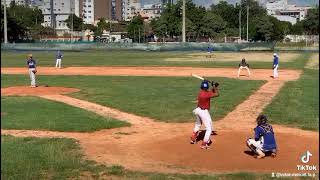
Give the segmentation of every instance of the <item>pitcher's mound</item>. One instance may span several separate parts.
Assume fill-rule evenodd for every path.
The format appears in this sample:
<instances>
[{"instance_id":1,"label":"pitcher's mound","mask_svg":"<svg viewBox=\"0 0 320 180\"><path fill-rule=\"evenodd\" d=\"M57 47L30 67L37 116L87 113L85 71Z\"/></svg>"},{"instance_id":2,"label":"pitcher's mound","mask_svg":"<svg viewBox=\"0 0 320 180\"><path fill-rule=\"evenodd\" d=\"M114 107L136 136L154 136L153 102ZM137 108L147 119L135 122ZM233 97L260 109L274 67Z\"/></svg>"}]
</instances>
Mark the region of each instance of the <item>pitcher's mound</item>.
<instances>
[{"instance_id":1,"label":"pitcher's mound","mask_svg":"<svg viewBox=\"0 0 320 180\"><path fill-rule=\"evenodd\" d=\"M39 96L44 95L61 94L65 94L75 92L81 91L78 89L74 88L56 87L47 87L41 86L34 88L27 86L17 86L15 87L1 88L1 96Z\"/></svg>"}]
</instances>

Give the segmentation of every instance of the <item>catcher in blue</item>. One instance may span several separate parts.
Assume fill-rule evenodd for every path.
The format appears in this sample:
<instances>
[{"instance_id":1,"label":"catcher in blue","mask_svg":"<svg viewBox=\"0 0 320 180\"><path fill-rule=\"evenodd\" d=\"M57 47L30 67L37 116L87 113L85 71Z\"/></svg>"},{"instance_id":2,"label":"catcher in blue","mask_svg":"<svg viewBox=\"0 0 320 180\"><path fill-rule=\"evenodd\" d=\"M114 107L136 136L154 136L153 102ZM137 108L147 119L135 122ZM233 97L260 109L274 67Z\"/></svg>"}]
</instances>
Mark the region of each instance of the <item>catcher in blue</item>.
<instances>
[{"instance_id":1,"label":"catcher in blue","mask_svg":"<svg viewBox=\"0 0 320 180\"><path fill-rule=\"evenodd\" d=\"M254 128L255 135L255 139L249 138L247 141L247 145L256 155L255 157L259 159L266 157L266 153L271 154L272 157L275 157L277 152L277 147L274 132L272 126L267 123L267 117L264 115L259 115L256 120L257 124L256 128Z\"/></svg>"}]
</instances>

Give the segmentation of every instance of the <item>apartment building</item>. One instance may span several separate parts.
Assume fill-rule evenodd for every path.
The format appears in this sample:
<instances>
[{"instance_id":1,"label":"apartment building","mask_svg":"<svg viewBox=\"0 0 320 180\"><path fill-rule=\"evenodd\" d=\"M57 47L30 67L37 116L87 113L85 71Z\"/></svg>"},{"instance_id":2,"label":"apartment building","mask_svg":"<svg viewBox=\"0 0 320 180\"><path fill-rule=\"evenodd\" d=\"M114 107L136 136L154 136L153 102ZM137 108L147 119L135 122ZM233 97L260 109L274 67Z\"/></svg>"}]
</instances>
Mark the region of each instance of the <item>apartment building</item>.
<instances>
[{"instance_id":1,"label":"apartment building","mask_svg":"<svg viewBox=\"0 0 320 180\"><path fill-rule=\"evenodd\" d=\"M67 23L65 22L71 14L78 14L80 13L76 11L75 5L78 4L77 0L43 0L39 7L41 9L44 16L44 22L41 24L44 26L49 26L56 29L56 30L61 31L69 30L68 26L67 28Z\"/></svg>"},{"instance_id":2,"label":"apartment building","mask_svg":"<svg viewBox=\"0 0 320 180\"><path fill-rule=\"evenodd\" d=\"M124 21L129 21L140 12L141 8L141 4L140 0L123 0L123 4L122 2L123 7L122 10L123 10L122 17Z\"/></svg>"},{"instance_id":3,"label":"apartment building","mask_svg":"<svg viewBox=\"0 0 320 180\"><path fill-rule=\"evenodd\" d=\"M139 12L139 14L143 17L145 21L150 21L155 18L160 17L162 10L162 4L147 4L143 6Z\"/></svg>"},{"instance_id":4,"label":"apartment building","mask_svg":"<svg viewBox=\"0 0 320 180\"><path fill-rule=\"evenodd\" d=\"M90 24L96 24L99 20L100 18L104 18L109 21L118 21L122 20L122 0L79 0L79 7L80 17L82 17L85 23Z\"/></svg>"},{"instance_id":5,"label":"apartment building","mask_svg":"<svg viewBox=\"0 0 320 180\"><path fill-rule=\"evenodd\" d=\"M29 5L30 4L30 0L1 0L1 4L4 5L5 2L6 4L6 6L9 7L10 6L11 2L15 2L16 5Z\"/></svg>"},{"instance_id":6,"label":"apartment building","mask_svg":"<svg viewBox=\"0 0 320 180\"><path fill-rule=\"evenodd\" d=\"M266 4L267 14L275 17L279 20L282 21L286 21L292 23L290 24L294 24L298 22L299 21L304 20L307 14L308 9L312 9L311 8L310 6L303 6L289 5L287 2L287 0L268 0Z\"/></svg>"}]
</instances>

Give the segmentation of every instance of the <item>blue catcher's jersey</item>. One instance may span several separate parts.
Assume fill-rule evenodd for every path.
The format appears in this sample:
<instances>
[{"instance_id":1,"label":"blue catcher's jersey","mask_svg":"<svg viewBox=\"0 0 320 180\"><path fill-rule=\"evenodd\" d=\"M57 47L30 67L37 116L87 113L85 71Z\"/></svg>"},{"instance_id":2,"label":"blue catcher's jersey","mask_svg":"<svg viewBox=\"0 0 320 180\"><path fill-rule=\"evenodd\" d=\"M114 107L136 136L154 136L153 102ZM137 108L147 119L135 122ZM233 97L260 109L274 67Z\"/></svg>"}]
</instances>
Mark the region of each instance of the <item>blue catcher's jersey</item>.
<instances>
[{"instance_id":1,"label":"blue catcher's jersey","mask_svg":"<svg viewBox=\"0 0 320 180\"><path fill-rule=\"evenodd\" d=\"M262 137L264 138L263 150L270 151L277 149L277 147L273 130L272 126L268 124L262 124L264 125L260 125L255 128L255 140L261 139L259 138Z\"/></svg>"}]
</instances>

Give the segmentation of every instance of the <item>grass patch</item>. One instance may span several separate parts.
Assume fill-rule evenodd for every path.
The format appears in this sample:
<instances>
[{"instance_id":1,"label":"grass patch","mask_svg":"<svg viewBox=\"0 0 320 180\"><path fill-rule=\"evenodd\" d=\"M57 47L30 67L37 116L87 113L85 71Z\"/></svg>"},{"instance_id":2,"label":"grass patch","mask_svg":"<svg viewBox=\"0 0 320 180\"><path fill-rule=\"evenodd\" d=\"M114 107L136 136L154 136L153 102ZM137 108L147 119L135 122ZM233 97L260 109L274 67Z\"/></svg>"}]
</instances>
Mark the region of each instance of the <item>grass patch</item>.
<instances>
[{"instance_id":1,"label":"grass patch","mask_svg":"<svg viewBox=\"0 0 320 180\"><path fill-rule=\"evenodd\" d=\"M207 180L242 179L250 180L259 179L263 180L271 178L271 174L241 173L233 173L214 175L215 174L203 175L193 174L189 175L177 174L149 173L125 170L122 166L113 165L107 166L103 165L99 165L92 161L84 160L83 155L77 142L71 139L50 138L20 138L9 136L1 136L1 178L9 180L18 179L91 179L123 179L138 180L142 179L155 180L170 180L175 179L182 180Z\"/></svg>"},{"instance_id":2,"label":"grass patch","mask_svg":"<svg viewBox=\"0 0 320 180\"><path fill-rule=\"evenodd\" d=\"M127 77L93 76L38 76L40 80L39 84L48 84L51 86L57 86L74 87L82 90L76 93L72 93L71 96L104 105L119 109L123 111L133 113L138 115L150 117L161 121L170 122L185 122L194 120L194 116L191 111L196 107L196 99L199 89L200 81L191 77ZM235 108L235 106L245 100L248 96L262 85L265 81L259 81L241 80L225 78L210 78L220 83L220 89L221 93L220 97L212 99L212 116L214 120L220 119ZM29 82L28 77L21 75L2 75L2 86L24 85Z\"/></svg>"},{"instance_id":3,"label":"grass patch","mask_svg":"<svg viewBox=\"0 0 320 180\"><path fill-rule=\"evenodd\" d=\"M233 53L240 55L232 61L225 62L221 61L200 61L196 62L184 61L165 61L165 59L172 58L190 58L189 55L193 53L202 53L205 51L185 52L154 52L132 51L119 51L111 50L109 51L95 51L73 52L64 52L64 57L62 61L62 66L70 67L73 66L180 66L203 67L237 67L241 59L244 55L238 52ZM15 51L1 51L1 67L25 67L26 54L31 52ZM39 66L55 66L55 51L41 52L32 52ZM305 64L304 57L307 53L301 53L296 59L290 62L281 62L281 56L280 59L280 67L283 68L301 69ZM272 52L270 52L270 61L267 62L251 61L247 59L250 64L251 68L272 68ZM250 54L254 54L251 51Z\"/></svg>"},{"instance_id":4,"label":"grass patch","mask_svg":"<svg viewBox=\"0 0 320 180\"><path fill-rule=\"evenodd\" d=\"M300 79L296 81L287 82L278 95L273 99L272 103L267 106L264 110L264 113L268 115L272 123L282 124L289 125L293 127L298 127L303 129L319 131L319 70L305 69Z\"/></svg>"},{"instance_id":5,"label":"grass patch","mask_svg":"<svg viewBox=\"0 0 320 180\"><path fill-rule=\"evenodd\" d=\"M120 127L128 125L128 123L110 118L106 118L85 110L67 105L63 103L47 100L41 98L35 97L1 97L1 112L7 113L1 117L1 129L34 129L41 130L83 132L100 130L101 129L106 129Z\"/></svg>"}]
</instances>

